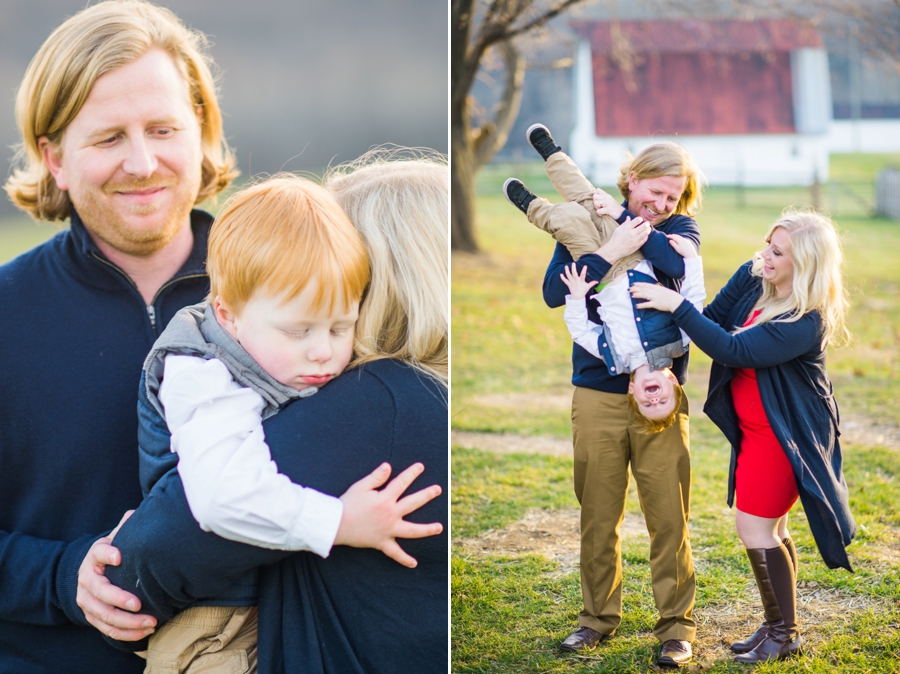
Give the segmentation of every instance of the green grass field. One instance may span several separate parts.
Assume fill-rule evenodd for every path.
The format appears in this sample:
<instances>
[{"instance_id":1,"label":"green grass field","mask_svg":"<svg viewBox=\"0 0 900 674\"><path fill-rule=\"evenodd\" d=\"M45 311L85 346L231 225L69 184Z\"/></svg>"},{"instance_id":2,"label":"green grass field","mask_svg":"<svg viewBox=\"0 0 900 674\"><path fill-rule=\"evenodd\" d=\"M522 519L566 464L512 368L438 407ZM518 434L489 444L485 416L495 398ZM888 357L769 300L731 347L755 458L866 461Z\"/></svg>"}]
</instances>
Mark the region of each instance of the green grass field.
<instances>
[{"instance_id":1,"label":"green grass field","mask_svg":"<svg viewBox=\"0 0 900 674\"><path fill-rule=\"evenodd\" d=\"M560 654L556 645L576 626L581 600L577 569L540 550L559 538L545 532L545 543L493 550L489 544L528 514L552 521L578 508L571 487L572 460L567 457L514 451L520 435L567 440L571 430L565 399L571 393L570 342L559 310L548 310L541 298L541 282L554 242L532 226L499 192L504 178L514 174L542 196L555 199L539 163L489 167L480 175L478 209L481 256L454 256L452 299L452 424L454 432L483 433L482 439L508 439L512 451L494 453L481 447L453 449L453 520L452 654L454 672L644 672L653 668L656 644L651 632L656 612L650 588L647 537L637 535L624 537L625 617L615 639L595 651L573 657ZM832 157L832 179L844 187L821 186L820 204L831 211L842 234L851 299L852 346L829 353L829 365L845 429L845 470L859 533L849 552L856 572L829 571L821 561L799 505L792 512L792 530L800 552L800 603L809 653L796 660L757 666L758 672L900 672L900 454L900 414L896 403L900 389L900 223L871 217L865 200L872 201L870 184L877 168L900 157L846 155ZM700 412L710 360L694 348L687 391L692 403L693 483L691 529L698 583L696 615L699 625L694 671L735 672L747 670L726 656L726 642L752 633L761 618L754 584L725 499L729 450L721 434ZM785 205L809 205L812 191L801 188L755 189L710 188L699 220L709 299L761 245L764 234ZM637 518L641 510L632 490L626 511Z\"/></svg>"}]
</instances>

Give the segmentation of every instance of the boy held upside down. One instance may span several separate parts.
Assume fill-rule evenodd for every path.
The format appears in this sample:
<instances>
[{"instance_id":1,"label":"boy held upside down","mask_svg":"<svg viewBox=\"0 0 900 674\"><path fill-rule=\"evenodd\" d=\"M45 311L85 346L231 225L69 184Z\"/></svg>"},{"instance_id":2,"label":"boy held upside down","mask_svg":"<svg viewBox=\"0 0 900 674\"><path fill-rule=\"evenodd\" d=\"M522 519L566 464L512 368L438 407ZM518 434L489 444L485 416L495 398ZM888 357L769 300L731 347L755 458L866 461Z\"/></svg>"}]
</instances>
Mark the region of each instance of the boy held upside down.
<instances>
[{"instance_id":1,"label":"boy held upside down","mask_svg":"<svg viewBox=\"0 0 900 674\"><path fill-rule=\"evenodd\" d=\"M660 432L674 422L683 393L670 369L673 359L682 356L690 339L672 321L671 314L635 308L629 289L636 282L658 282L652 266L639 250L617 260L599 282L586 280L587 267L582 265L580 275L574 262L560 277L569 289L564 317L574 341L594 356L604 361L611 374L630 374L629 399L646 432ZM620 224L610 216L597 214L593 197L595 189L576 165L553 140L545 126L536 123L527 132L529 141L545 160L545 168L553 186L568 202L554 204L535 196L517 179L511 178L503 185L507 199L521 210L535 226L547 232L568 249L574 259L594 253L606 243ZM701 311L705 296L701 259L692 241L678 235L668 235L669 243L685 260L685 274L680 293ZM589 290L599 284L600 291L591 298L599 303L598 312L603 324L589 321L585 299ZM627 218L621 226L638 225L640 218Z\"/></svg>"},{"instance_id":2,"label":"boy held upside down","mask_svg":"<svg viewBox=\"0 0 900 674\"><path fill-rule=\"evenodd\" d=\"M587 293L598 283L586 279L587 267L582 267L580 275L574 262L560 277L571 292L566 298L564 320L575 343L606 363L611 373L631 374L628 392L629 401L643 431L649 433L661 432L673 424L684 393L671 369L672 359L682 355L690 339L662 312L636 308L629 289L634 282L655 282L651 266L643 260L635 269L622 276L603 287L593 298L599 302L598 312L604 323L598 324L589 320L585 300ZM701 260L690 241L677 235L668 235L673 248L685 258L685 278L679 293L701 311L706 296L704 288Z\"/></svg>"}]
</instances>

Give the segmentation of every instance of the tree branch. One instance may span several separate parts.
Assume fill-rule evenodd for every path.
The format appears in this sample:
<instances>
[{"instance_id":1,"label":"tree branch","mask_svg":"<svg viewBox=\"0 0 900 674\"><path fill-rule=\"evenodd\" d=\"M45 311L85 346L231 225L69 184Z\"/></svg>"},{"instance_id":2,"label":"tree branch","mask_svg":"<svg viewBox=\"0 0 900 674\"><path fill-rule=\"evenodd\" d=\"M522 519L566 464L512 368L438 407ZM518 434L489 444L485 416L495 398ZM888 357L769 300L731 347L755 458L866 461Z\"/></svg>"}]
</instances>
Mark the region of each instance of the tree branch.
<instances>
[{"instance_id":1,"label":"tree branch","mask_svg":"<svg viewBox=\"0 0 900 674\"><path fill-rule=\"evenodd\" d=\"M513 29L507 32L504 39L509 39L542 26L571 7L584 1L585 0L565 0L556 7L539 16L527 23Z\"/></svg>"},{"instance_id":2,"label":"tree branch","mask_svg":"<svg viewBox=\"0 0 900 674\"><path fill-rule=\"evenodd\" d=\"M489 161L506 142L510 130L517 116L521 102L525 65L513 43L509 40L504 40L496 46L502 52L506 74L503 94L493 119L480 127L475 134L474 158L476 170Z\"/></svg>"}]
</instances>

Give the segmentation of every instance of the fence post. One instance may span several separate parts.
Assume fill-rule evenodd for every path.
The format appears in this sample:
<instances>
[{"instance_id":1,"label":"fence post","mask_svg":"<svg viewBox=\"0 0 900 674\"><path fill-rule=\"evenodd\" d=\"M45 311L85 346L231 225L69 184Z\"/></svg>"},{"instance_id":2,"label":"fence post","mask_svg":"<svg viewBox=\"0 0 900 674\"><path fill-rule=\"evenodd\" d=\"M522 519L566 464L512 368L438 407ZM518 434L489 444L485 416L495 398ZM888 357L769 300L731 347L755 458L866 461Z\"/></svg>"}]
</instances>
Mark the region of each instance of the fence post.
<instances>
[{"instance_id":1,"label":"fence post","mask_svg":"<svg viewBox=\"0 0 900 674\"><path fill-rule=\"evenodd\" d=\"M818 169L815 169L811 189L811 198L813 207L817 211L821 209L821 187L819 179Z\"/></svg>"},{"instance_id":2,"label":"fence post","mask_svg":"<svg viewBox=\"0 0 900 674\"><path fill-rule=\"evenodd\" d=\"M876 190L875 206L876 214L895 219L900 219L900 171L893 167L889 167L880 171L877 176L875 186Z\"/></svg>"}]
</instances>

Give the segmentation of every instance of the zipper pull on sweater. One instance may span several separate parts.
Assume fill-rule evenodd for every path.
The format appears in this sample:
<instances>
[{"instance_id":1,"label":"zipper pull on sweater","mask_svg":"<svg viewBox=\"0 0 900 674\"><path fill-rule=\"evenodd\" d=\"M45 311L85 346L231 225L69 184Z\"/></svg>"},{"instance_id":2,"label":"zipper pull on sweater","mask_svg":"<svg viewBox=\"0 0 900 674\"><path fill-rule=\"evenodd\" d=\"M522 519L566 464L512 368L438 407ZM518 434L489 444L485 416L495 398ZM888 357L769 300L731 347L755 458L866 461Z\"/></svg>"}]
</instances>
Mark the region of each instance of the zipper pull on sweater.
<instances>
[{"instance_id":1,"label":"zipper pull on sweater","mask_svg":"<svg viewBox=\"0 0 900 674\"><path fill-rule=\"evenodd\" d=\"M149 318L154 332L156 331L156 316L155 307L151 304L146 307Z\"/></svg>"}]
</instances>

